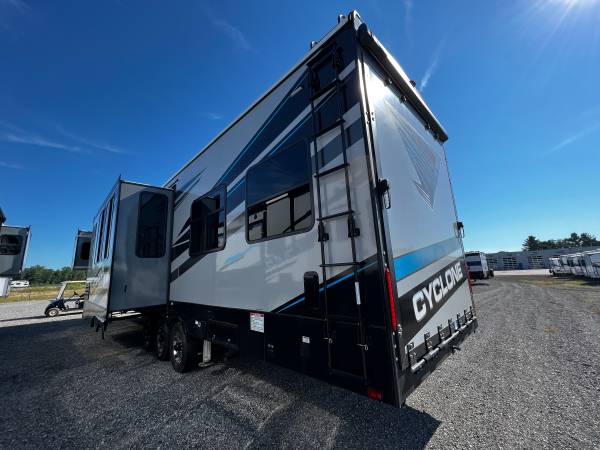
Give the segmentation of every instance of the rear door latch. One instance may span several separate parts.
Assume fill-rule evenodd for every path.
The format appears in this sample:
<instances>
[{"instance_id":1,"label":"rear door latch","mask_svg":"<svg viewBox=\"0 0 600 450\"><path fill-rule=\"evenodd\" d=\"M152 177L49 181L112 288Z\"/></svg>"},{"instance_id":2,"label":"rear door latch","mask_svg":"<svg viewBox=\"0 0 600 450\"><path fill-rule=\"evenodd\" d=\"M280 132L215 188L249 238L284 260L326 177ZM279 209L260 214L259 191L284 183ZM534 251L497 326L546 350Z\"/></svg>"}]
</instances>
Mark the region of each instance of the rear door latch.
<instances>
[{"instance_id":1,"label":"rear door latch","mask_svg":"<svg viewBox=\"0 0 600 450\"><path fill-rule=\"evenodd\" d=\"M391 209L391 196L389 183L387 179L383 178L379 180L377 186L378 193L382 201L382 204L385 209Z\"/></svg>"}]
</instances>

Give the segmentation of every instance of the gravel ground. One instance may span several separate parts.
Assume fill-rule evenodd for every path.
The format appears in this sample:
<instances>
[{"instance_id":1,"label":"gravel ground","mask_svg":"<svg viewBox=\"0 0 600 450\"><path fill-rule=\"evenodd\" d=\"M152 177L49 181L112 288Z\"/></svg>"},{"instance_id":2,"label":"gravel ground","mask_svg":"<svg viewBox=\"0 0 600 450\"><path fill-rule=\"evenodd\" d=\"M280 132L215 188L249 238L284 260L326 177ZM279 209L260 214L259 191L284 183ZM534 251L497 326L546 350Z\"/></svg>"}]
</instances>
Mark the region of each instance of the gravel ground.
<instances>
[{"instance_id":1,"label":"gravel ground","mask_svg":"<svg viewBox=\"0 0 600 450\"><path fill-rule=\"evenodd\" d=\"M70 319L81 318L81 311L70 311L62 313L58 318L49 318L44 315L45 308L53 298L50 300L21 301L0 304L0 327L9 327L21 325L26 325L38 323L47 323L50 321L59 321Z\"/></svg>"},{"instance_id":2,"label":"gravel ground","mask_svg":"<svg viewBox=\"0 0 600 450\"><path fill-rule=\"evenodd\" d=\"M272 365L240 359L181 375L140 348L140 334L137 325L125 322L113 323L104 342L83 323L70 318L14 320L17 313L25 317L39 316L39 302L0 305L0 399L0 448L80 448L97 447L120 448L165 447L258 448L270 447L355 448L387 447L404 448L450 448L458 447L597 448L600 441L600 287L575 288L541 287L526 280L504 277L476 284L475 289L480 329L464 343L463 350L450 358L410 397L405 408L400 410Z\"/></svg>"}]
</instances>

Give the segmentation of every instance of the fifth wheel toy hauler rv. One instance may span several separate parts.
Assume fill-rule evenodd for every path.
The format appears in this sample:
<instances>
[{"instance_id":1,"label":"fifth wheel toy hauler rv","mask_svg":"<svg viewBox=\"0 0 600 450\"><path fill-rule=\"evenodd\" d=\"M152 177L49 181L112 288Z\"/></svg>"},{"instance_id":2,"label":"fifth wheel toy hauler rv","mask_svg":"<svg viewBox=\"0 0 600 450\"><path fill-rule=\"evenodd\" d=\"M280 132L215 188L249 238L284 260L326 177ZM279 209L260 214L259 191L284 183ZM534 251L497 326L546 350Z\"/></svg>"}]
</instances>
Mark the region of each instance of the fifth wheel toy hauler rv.
<instances>
[{"instance_id":1,"label":"fifth wheel toy hauler rv","mask_svg":"<svg viewBox=\"0 0 600 450\"><path fill-rule=\"evenodd\" d=\"M469 275L471 279L487 279L494 276L493 270L489 268L486 257L485 253L476 251L474 252L469 252L465 253L465 258L468 269Z\"/></svg>"},{"instance_id":2,"label":"fifth wheel toy hauler rv","mask_svg":"<svg viewBox=\"0 0 600 450\"><path fill-rule=\"evenodd\" d=\"M448 137L395 59L387 52L354 11L348 17L340 16L336 27L310 49L303 59L265 94L159 188L119 180L94 218L90 271L90 294L83 313L100 330L124 312L137 312L146 319L146 340L153 340L158 358L169 359L176 370L184 371L200 360L206 362L219 351L248 355L282 365L397 406L477 327L461 237L462 225L458 220L443 144Z\"/></svg>"}]
</instances>

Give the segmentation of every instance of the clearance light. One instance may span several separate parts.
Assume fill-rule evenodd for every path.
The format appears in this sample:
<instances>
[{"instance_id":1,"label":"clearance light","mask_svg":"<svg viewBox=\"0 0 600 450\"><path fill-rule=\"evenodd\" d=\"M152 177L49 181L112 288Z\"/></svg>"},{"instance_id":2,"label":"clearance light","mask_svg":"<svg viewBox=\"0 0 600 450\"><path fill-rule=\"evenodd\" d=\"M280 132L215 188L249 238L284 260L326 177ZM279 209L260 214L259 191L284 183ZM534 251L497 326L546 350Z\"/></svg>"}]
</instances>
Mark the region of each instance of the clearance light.
<instances>
[{"instance_id":1,"label":"clearance light","mask_svg":"<svg viewBox=\"0 0 600 450\"><path fill-rule=\"evenodd\" d=\"M386 282L388 291L388 295L390 304L390 310L392 326L394 331L396 330L397 326L397 321L395 305L395 300L392 287L392 283L391 274L389 268L385 269Z\"/></svg>"}]
</instances>

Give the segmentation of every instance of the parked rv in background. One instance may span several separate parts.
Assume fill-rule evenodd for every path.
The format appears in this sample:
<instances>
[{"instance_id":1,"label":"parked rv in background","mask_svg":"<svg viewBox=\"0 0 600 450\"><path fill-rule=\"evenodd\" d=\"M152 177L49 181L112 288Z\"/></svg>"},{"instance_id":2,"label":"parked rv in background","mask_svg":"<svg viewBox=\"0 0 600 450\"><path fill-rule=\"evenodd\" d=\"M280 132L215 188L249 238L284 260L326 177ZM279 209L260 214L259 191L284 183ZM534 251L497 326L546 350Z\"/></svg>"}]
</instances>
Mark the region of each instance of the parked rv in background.
<instances>
[{"instance_id":1,"label":"parked rv in background","mask_svg":"<svg viewBox=\"0 0 600 450\"><path fill-rule=\"evenodd\" d=\"M30 286L30 285L29 281L25 280L13 280L12 282L11 280L10 287L13 288L25 288Z\"/></svg>"},{"instance_id":2,"label":"parked rv in background","mask_svg":"<svg viewBox=\"0 0 600 450\"><path fill-rule=\"evenodd\" d=\"M570 274L570 269L566 261L566 256L564 256L565 262L563 266L562 257L557 257L549 258L549 270L552 275L563 275Z\"/></svg>"},{"instance_id":3,"label":"parked rv in background","mask_svg":"<svg viewBox=\"0 0 600 450\"><path fill-rule=\"evenodd\" d=\"M586 252L583 254L584 264L584 268L587 276L591 278L600 279L600 250L595 252Z\"/></svg>"},{"instance_id":4,"label":"parked rv in background","mask_svg":"<svg viewBox=\"0 0 600 450\"><path fill-rule=\"evenodd\" d=\"M1 208L0 209L0 234L2 230L2 227L5 221L6 221L6 217L3 212Z\"/></svg>"},{"instance_id":5,"label":"parked rv in background","mask_svg":"<svg viewBox=\"0 0 600 450\"><path fill-rule=\"evenodd\" d=\"M567 258L568 264L570 268L571 274L577 276L585 276L584 266L582 268L582 259L583 259L581 254L574 254L572 255L568 255Z\"/></svg>"},{"instance_id":6,"label":"parked rv in background","mask_svg":"<svg viewBox=\"0 0 600 450\"><path fill-rule=\"evenodd\" d=\"M465 253L466 265L467 263L470 278L473 280L478 279L487 279L494 276L494 272L488 265L486 255L482 252L475 251Z\"/></svg>"},{"instance_id":7,"label":"parked rv in background","mask_svg":"<svg viewBox=\"0 0 600 450\"><path fill-rule=\"evenodd\" d=\"M130 310L145 320L145 339L160 359L171 359L172 368L180 372L225 352L262 358L398 406L477 326L444 147L446 133L397 62L377 40L356 12L338 18L338 25L310 49L307 56L161 187L118 180L94 219L89 273L90 293L83 315L104 331L111 320Z\"/></svg>"}]
</instances>

